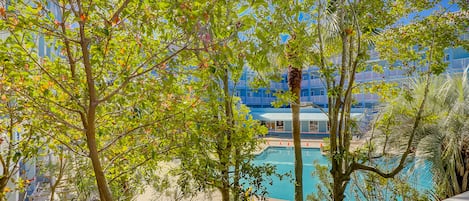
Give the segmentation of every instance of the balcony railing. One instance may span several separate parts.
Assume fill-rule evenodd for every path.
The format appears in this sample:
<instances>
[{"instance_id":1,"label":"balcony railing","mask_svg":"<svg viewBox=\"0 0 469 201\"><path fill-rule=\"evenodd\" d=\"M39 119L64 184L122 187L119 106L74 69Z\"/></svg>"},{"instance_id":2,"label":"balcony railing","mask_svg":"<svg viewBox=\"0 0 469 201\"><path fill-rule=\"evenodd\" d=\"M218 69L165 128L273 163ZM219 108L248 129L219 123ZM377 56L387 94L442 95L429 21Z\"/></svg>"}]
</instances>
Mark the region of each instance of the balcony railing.
<instances>
[{"instance_id":1,"label":"balcony railing","mask_svg":"<svg viewBox=\"0 0 469 201\"><path fill-rule=\"evenodd\" d=\"M377 102L379 100L379 96L375 94L355 94L354 97L358 102Z\"/></svg>"},{"instance_id":2,"label":"balcony railing","mask_svg":"<svg viewBox=\"0 0 469 201\"><path fill-rule=\"evenodd\" d=\"M466 69L469 64L469 58L460 58L462 59L457 59L451 60L451 65L450 65L453 71L456 70L461 71L461 72L465 69Z\"/></svg>"},{"instance_id":3,"label":"balcony railing","mask_svg":"<svg viewBox=\"0 0 469 201\"><path fill-rule=\"evenodd\" d=\"M376 80L383 79L384 74L380 74L373 71L368 71L366 72L357 73L356 75L355 78L357 81L363 81Z\"/></svg>"},{"instance_id":4,"label":"balcony railing","mask_svg":"<svg viewBox=\"0 0 469 201\"><path fill-rule=\"evenodd\" d=\"M278 90L283 89L288 89L288 87L287 83L283 83L273 82L271 84L271 88Z\"/></svg>"}]
</instances>

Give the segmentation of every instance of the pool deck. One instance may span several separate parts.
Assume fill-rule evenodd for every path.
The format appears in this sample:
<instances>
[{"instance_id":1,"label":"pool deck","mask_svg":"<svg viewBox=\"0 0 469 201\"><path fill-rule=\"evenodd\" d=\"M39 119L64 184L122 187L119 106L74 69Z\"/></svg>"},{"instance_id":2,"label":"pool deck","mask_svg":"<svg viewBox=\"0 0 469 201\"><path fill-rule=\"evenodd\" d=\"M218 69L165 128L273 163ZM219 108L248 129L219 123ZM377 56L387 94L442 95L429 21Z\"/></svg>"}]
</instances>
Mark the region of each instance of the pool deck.
<instances>
[{"instance_id":1,"label":"pool deck","mask_svg":"<svg viewBox=\"0 0 469 201\"><path fill-rule=\"evenodd\" d=\"M465 192L465 193L460 194L450 198L443 200L444 201L468 201L469 199L469 192Z\"/></svg>"},{"instance_id":2,"label":"pool deck","mask_svg":"<svg viewBox=\"0 0 469 201\"><path fill-rule=\"evenodd\" d=\"M262 153L266 148L271 147L293 147L293 139L275 138L262 138L266 141L264 143L260 144L258 149L253 153L256 154L256 155ZM323 140L321 139L301 139L301 147L304 148L320 148L321 144L323 144ZM365 142L362 140L352 140L351 143L351 148L353 149L363 144Z\"/></svg>"}]
</instances>

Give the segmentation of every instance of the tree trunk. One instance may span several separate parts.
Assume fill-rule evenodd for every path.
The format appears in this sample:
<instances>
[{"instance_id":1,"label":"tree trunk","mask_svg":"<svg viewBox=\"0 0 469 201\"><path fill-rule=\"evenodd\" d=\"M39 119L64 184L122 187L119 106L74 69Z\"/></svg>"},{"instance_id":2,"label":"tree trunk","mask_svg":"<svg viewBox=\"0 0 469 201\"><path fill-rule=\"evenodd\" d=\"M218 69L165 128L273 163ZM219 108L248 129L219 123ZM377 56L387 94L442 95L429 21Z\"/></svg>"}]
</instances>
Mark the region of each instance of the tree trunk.
<instances>
[{"instance_id":1,"label":"tree trunk","mask_svg":"<svg viewBox=\"0 0 469 201\"><path fill-rule=\"evenodd\" d=\"M83 55L83 61L85 70L89 96L89 102L86 120L86 124L83 122L86 129L86 135L87 145L90 152L89 157L91 158L92 164L96 179L101 201L112 201L112 195L105 177L99 157L96 140L96 108L98 105L98 97L95 85L92 71L92 67L90 59L90 53L88 48L89 40L90 39L86 38L83 21L80 24L80 42L81 48Z\"/></svg>"},{"instance_id":2,"label":"tree trunk","mask_svg":"<svg viewBox=\"0 0 469 201\"><path fill-rule=\"evenodd\" d=\"M337 174L336 173L333 177L334 180L333 185L333 201L343 201L345 197L344 193L345 191L345 187L346 186L342 185L343 181L341 177L341 175Z\"/></svg>"},{"instance_id":3,"label":"tree trunk","mask_svg":"<svg viewBox=\"0 0 469 201\"><path fill-rule=\"evenodd\" d=\"M9 177L5 174L1 175L3 176L1 180L0 178L0 192L3 192L1 193L0 194L0 201L1 201L5 200L6 196L5 198L6 193L4 193L8 183L8 179Z\"/></svg>"},{"instance_id":4,"label":"tree trunk","mask_svg":"<svg viewBox=\"0 0 469 201\"><path fill-rule=\"evenodd\" d=\"M60 159L59 166L59 172L57 178L54 183L50 183L52 184L51 189L50 201L53 201L54 199L55 194L56 190L62 179L64 174L66 163L65 159L66 160L63 156L63 152L61 152L59 156L59 161Z\"/></svg>"},{"instance_id":5,"label":"tree trunk","mask_svg":"<svg viewBox=\"0 0 469 201\"><path fill-rule=\"evenodd\" d=\"M89 117L93 118L93 121L88 123L88 128L86 133L87 137L87 144L90 151L90 156L92 163L96 179L101 201L112 201L112 195L108 186L102 167L101 163L99 159L99 152L98 154L96 139L95 132L94 113L93 115L89 115L88 119Z\"/></svg>"},{"instance_id":6,"label":"tree trunk","mask_svg":"<svg viewBox=\"0 0 469 201\"><path fill-rule=\"evenodd\" d=\"M228 198L230 197L229 194L229 188L219 188L220 191L222 195L222 201L227 201L231 200Z\"/></svg>"},{"instance_id":7,"label":"tree trunk","mask_svg":"<svg viewBox=\"0 0 469 201\"><path fill-rule=\"evenodd\" d=\"M227 143L225 149L221 151L223 158L221 159L223 167L225 168L222 174L223 177L222 182L223 188L221 189L222 197L223 201L230 201L230 190L229 169L230 159L232 155L232 150L231 152L232 144L231 139L232 131L234 124L233 111L231 99L229 91L228 80L229 79L228 75L228 71L227 67L226 67L222 76L223 86L224 97L225 111L226 122L228 126L226 131L227 137Z\"/></svg>"},{"instance_id":8,"label":"tree trunk","mask_svg":"<svg viewBox=\"0 0 469 201\"><path fill-rule=\"evenodd\" d=\"M240 165L241 161L239 160L240 154L239 148L235 150L235 156L234 154L235 160L234 173L234 177L233 181L234 189L235 189L233 193L234 195L234 200L236 201L240 200L239 197L241 192L240 189L240 183L239 185L240 177Z\"/></svg>"},{"instance_id":9,"label":"tree trunk","mask_svg":"<svg viewBox=\"0 0 469 201\"><path fill-rule=\"evenodd\" d=\"M289 66L289 73L288 71L289 80L288 81L290 90L295 96L294 102L291 106L293 126L293 132L292 130L294 148L295 156L295 201L303 201L303 184L302 180L303 166L301 148L300 129L300 118L299 120L300 112L300 97L302 73L301 69Z\"/></svg>"}]
</instances>

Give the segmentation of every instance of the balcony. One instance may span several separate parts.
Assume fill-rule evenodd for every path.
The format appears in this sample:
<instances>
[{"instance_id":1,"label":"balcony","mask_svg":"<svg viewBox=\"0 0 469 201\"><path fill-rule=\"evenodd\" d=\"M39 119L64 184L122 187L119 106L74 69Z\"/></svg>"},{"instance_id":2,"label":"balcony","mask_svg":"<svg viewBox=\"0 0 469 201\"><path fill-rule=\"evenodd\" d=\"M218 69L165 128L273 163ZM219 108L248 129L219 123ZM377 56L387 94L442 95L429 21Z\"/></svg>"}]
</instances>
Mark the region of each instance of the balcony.
<instances>
[{"instance_id":1,"label":"balcony","mask_svg":"<svg viewBox=\"0 0 469 201\"><path fill-rule=\"evenodd\" d=\"M379 100L379 96L375 94L355 94L354 97L358 102L378 102Z\"/></svg>"},{"instance_id":2,"label":"balcony","mask_svg":"<svg viewBox=\"0 0 469 201\"><path fill-rule=\"evenodd\" d=\"M450 65L451 69L448 69L449 71L454 72L462 72L468 67L469 63L469 58L460 58L462 59L457 59L451 60L451 64Z\"/></svg>"},{"instance_id":3,"label":"balcony","mask_svg":"<svg viewBox=\"0 0 469 201\"><path fill-rule=\"evenodd\" d=\"M315 79L311 79L310 82L311 86L323 86L323 83L321 79L317 78Z\"/></svg>"},{"instance_id":4,"label":"balcony","mask_svg":"<svg viewBox=\"0 0 469 201\"><path fill-rule=\"evenodd\" d=\"M359 81L366 81L375 80L379 80L383 79L384 74L379 74L375 72L371 71L367 71L365 72L357 73L355 77L356 80Z\"/></svg>"},{"instance_id":5,"label":"balcony","mask_svg":"<svg viewBox=\"0 0 469 201\"><path fill-rule=\"evenodd\" d=\"M386 73L386 77L395 78L399 78L404 77L405 71L403 70L390 70L385 72L388 72Z\"/></svg>"},{"instance_id":6,"label":"balcony","mask_svg":"<svg viewBox=\"0 0 469 201\"><path fill-rule=\"evenodd\" d=\"M271 82L271 85L270 85L272 89L279 90L284 89L288 89L288 87L287 83L281 83L275 82Z\"/></svg>"},{"instance_id":7,"label":"balcony","mask_svg":"<svg viewBox=\"0 0 469 201\"><path fill-rule=\"evenodd\" d=\"M309 96L301 97L301 102L311 102L317 104L327 104L327 96L323 95L322 96L318 95L319 96Z\"/></svg>"},{"instance_id":8,"label":"balcony","mask_svg":"<svg viewBox=\"0 0 469 201\"><path fill-rule=\"evenodd\" d=\"M254 105L258 105L263 104L262 98L260 97L246 97L245 100L244 104L245 102L245 104Z\"/></svg>"},{"instance_id":9,"label":"balcony","mask_svg":"<svg viewBox=\"0 0 469 201\"><path fill-rule=\"evenodd\" d=\"M270 105L275 99L275 97L243 97L242 100L243 100L243 104L250 105Z\"/></svg>"},{"instance_id":10,"label":"balcony","mask_svg":"<svg viewBox=\"0 0 469 201\"><path fill-rule=\"evenodd\" d=\"M319 95L317 96L310 96L310 100L308 100L316 104L327 104L328 100L326 95Z\"/></svg>"}]
</instances>

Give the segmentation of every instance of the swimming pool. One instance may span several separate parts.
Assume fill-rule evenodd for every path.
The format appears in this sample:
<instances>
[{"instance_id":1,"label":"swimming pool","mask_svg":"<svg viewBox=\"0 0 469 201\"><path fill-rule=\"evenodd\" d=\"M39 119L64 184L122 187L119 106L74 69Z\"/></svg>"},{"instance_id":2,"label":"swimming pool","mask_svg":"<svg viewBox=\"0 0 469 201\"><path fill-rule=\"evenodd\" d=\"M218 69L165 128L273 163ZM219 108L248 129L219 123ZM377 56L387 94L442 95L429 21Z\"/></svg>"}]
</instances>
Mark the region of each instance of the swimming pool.
<instances>
[{"instance_id":1,"label":"swimming pool","mask_svg":"<svg viewBox=\"0 0 469 201\"><path fill-rule=\"evenodd\" d=\"M277 172L281 174L290 172L292 175L294 171L294 151L292 147L269 147L256 157L253 163L257 165L268 163L276 166ZM319 149L315 148L303 148L302 153L304 166L303 171L303 175L304 199L308 195L317 192L316 186L321 183L318 178L312 174L315 170L313 162L315 161L322 165L328 165L329 163L326 157L322 156ZM433 188L431 179L430 166L429 164L425 164L413 169L408 167L401 171L412 176L408 180L416 185L419 191L430 190ZM264 184L267 188L268 193L268 197L286 200L293 200L294 196L294 188L291 179L280 180L279 178L274 177L272 185ZM354 200L352 196L347 196L348 200Z\"/></svg>"}]
</instances>

